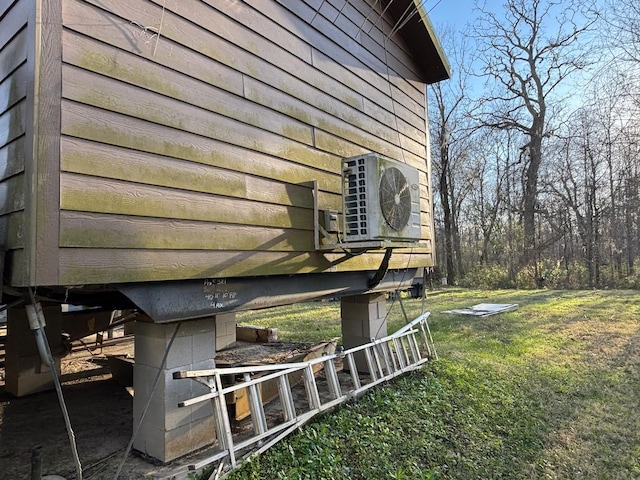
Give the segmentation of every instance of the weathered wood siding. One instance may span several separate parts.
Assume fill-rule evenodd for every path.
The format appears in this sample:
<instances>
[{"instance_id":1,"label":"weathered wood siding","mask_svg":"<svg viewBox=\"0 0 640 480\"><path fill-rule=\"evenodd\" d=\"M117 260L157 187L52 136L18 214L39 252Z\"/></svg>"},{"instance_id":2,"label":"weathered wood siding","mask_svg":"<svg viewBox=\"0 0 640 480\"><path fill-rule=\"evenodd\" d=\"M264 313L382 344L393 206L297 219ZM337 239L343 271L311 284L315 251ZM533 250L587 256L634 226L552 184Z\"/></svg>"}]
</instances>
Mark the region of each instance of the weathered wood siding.
<instances>
[{"instance_id":1,"label":"weathered wood siding","mask_svg":"<svg viewBox=\"0 0 640 480\"><path fill-rule=\"evenodd\" d=\"M319 185L319 208L341 210L341 158L373 151L420 168L424 246L394 253L391 268L432 264L431 196L426 159L425 88L407 47L398 35L384 40L394 25L366 0L244 0L49 0L51 18L60 15L59 27L45 32L62 46L47 62L60 58L57 69L46 73L54 85L45 93L54 110L59 109L59 142L39 170L59 168L59 173L41 198L53 200L57 210L38 220L38 228L54 229L41 248L48 250L53 240L59 248L39 278L48 283L60 285L377 269L383 254L373 253L354 257L314 252L313 180ZM25 94L4 108L2 118L17 119ZM6 226L24 206L5 204L2 217ZM4 188L19 189L20 172L4 177ZM21 248L18 233L10 233L11 246ZM18 36L3 32L0 40L13 43ZM13 67L5 75L18 78L20 70ZM0 153L19 144L6 141ZM20 136L25 127L13 127Z\"/></svg>"},{"instance_id":2,"label":"weathered wood siding","mask_svg":"<svg viewBox=\"0 0 640 480\"><path fill-rule=\"evenodd\" d=\"M31 2L27 0L4 1L0 6L0 250L6 251L6 263L21 262L20 274L25 275L24 255L25 209L25 159L26 125L28 113L27 103L28 70L27 60L29 43L28 18Z\"/></svg>"}]
</instances>

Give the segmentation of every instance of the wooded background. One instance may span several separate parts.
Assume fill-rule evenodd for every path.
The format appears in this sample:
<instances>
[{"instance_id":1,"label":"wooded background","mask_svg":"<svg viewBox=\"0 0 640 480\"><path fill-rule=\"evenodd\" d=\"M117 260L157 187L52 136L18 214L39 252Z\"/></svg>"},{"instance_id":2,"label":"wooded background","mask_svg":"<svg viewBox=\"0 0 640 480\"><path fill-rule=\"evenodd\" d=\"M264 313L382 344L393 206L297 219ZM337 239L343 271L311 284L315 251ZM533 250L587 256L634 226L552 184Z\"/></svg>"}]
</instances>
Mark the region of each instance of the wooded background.
<instances>
[{"instance_id":1,"label":"wooded background","mask_svg":"<svg viewBox=\"0 0 640 480\"><path fill-rule=\"evenodd\" d=\"M436 214L437 264L449 283L491 287L640 288L640 116L640 5L630 0L577 0L566 2L543 0L507 0L500 9L475 8L475 21L461 33L440 27L440 34L453 67L453 80L429 87L429 93Z\"/></svg>"}]
</instances>

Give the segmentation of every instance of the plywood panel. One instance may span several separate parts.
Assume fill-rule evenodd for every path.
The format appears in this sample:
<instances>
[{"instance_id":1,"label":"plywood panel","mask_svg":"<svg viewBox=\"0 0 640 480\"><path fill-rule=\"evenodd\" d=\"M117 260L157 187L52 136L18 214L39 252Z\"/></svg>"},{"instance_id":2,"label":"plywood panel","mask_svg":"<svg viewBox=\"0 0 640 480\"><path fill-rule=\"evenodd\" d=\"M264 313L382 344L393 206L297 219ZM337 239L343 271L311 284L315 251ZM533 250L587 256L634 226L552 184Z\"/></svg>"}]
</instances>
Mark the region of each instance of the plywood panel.
<instances>
[{"instance_id":1,"label":"plywood panel","mask_svg":"<svg viewBox=\"0 0 640 480\"><path fill-rule=\"evenodd\" d=\"M224 169L198 163L91 142L64 137L61 144L62 170L69 172L115 179L143 184L167 187L283 205L313 208L312 192L309 187L272 180L246 174L236 169ZM337 208L341 202L341 195L322 193L322 205Z\"/></svg>"},{"instance_id":2,"label":"plywood panel","mask_svg":"<svg viewBox=\"0 0 640 480\"><path fill-rule=\"evenodd\" d=\"M265 251L310 251L314 249L313 232L309 231L202 222L160 219L153 218L64 211L61 216L61 247L152 249L183 250L227 250L238 251L242 250Z\"/></svg>"},{"instance_id":3,"label":"plywood panel","mask_svg":"<svg viewBox=\"0 0 640 480\"><path fill-rule=\"evenodd\" d=\"M237 224L313 230L313 210L296 207L276 205L190 192L180 190L136 184L114 180L66 173L61 175L61 208L67 210L118 214L229 223Z\"/></svg>"},{"instance_id":4,"label":"plywood panel","mask_svg":"<svg viewBox=\"0 0 640 480\"><path fill-rule=\"evenodd\" d=\"M377 270L383 257L383 253L365 255L353 257L346 254L329 254L286 252L238 252L147 250L116 249L111 250L84 248L66 248L61 250L60 260L61 280L62 284L127 282L168 280L176 278L204 278L269 275L359 270ZM395 254L391 257L390 269L399 269L433 265L430 252L414 250L413 252Z\"/></svg>"}]
</instances>

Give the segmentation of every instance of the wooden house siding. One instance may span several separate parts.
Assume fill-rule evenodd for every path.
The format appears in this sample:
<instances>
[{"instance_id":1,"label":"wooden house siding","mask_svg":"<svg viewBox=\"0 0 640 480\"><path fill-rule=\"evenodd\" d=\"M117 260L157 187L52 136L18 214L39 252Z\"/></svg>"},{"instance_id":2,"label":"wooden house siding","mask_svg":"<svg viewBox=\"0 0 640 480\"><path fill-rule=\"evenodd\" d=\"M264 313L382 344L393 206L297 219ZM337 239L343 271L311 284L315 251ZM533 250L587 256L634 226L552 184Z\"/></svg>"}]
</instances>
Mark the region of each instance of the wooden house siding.
<instances>
[{"instance_id":1,"label":"wooden house siding","mask_svg":"<svg viewBox=\"0 0 640 480\"><path fill-rule=\"evenodd\" d=\"M25 162L26 126L28 114L27 99L27 91L29 80L29 70L27 62L29 44L28 15L30 2L26 0L16 0L3 3L0 7L0 78L0 250L4 250L8 261L14 257L19 261L24 261L25 233ZM24 273L27 266L23 264L19 270Z\"/></svg>"},{"instance_id":2,"label":"wooden house siding","mask_svg":"<svg viewBox=\"0 0 640 480\"><path fill-rule=\"evenodd\" d=\"M0 213L6 248L39 252L24 265L12 261L13 283L63 285L378 269L382 252L354 256L314 251L314 181L317 185L319 209L342 210L341 158L373 151L412 165L420 170L423 242L417 248L398 251L392 256L391 269L433 264L431 199L428 171L425 85L409 48L397 34L387 38L395 23L365 0L244 0L30 0L24 11L42 10L51 22L33 29L10 22L17 34L5 39L5 13L0 31L0 58L23 34L25 43L33 43L34 67L31 73L24 57L8 71L0 59L0 99L3 87L32 74L40 105L29 120L29 92L12 92L11 104L1 105L0 140L4 140L3 118L26 119L23 126L12 125L15 138L0 145L0 160L13 167L1 176L0 191L25 192L25 171L33 168L37 197L26 201L23 193L11 194ZM33 234L26 233L25 207L36 226ZM33 125L33 152L24 149L29 127ZM28 1L15 0L13 10Z\"/></svg>"}]
</instances>

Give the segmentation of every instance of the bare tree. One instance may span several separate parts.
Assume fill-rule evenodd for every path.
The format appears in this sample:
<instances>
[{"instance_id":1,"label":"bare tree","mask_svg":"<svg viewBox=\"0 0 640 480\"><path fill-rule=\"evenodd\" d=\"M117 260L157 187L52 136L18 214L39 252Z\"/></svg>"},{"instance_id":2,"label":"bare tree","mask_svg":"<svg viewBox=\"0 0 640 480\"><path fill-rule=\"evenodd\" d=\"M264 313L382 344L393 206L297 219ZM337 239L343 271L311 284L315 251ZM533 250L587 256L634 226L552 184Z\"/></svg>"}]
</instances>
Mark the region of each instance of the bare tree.
<instances>
[{"instance_id":1,"label":"bare tree","mask_svg":"<svg viewBox=\"0 0 640 480\"><path fill-rule=\"evenodd\" d=\"M463 40L456 44L451 30L444 30L443 40L455 67L453 78L449 81L433 84L429 90L429 113L433 146L433 165L437 192L443 216L444 246L446 272L449 282L453 284L459 275L463 275L462 256L458 220L459 212L458 208L468 190L463 188L465 176L463 171L469 158L469 136L472 129L469 119L469 99L466 93L467 76L464 69L458 67L465 62L464 54L467 48Z\"/></svg>"},{"instance_id":2,"label":"bare tree","mask_svg":"<svg viewBox=\"0 0 640 480\"><path fill-rule=\"evenodd\" d=\"M608 0L606 4L606 16L607 22L611 28L608 40L609 47L614 49L623 55L615 57L635 63L640 63L640 3L635 0Z\"/></svg>"},{"instance_id":3,"label":"bare tree","mask_svg":"<svg viewBox=\"0 0 640 480\"><path fill-rule=\"evenodd\" d=\"M481 16L472 29L480 50L476 60L481 67L480 76L484 77L490 87L479 102L476 115L486 127L504 130L515 130L524 134L527 143L522 146L523 195L522 202L522 219L524 234L524 259L527 264L536 259L536 227L535 220L538 197L538 183L540 168L543 161L543 141L554 133L549 117L552 112L551 100L560 100L562 96L561 87L571 74L587 66L587 55L578 40L597 20L591 12L592 0L507 0L504 5L504 17L500 18L485 6L479 8Z\"/></svg>"},{"instance_id":4,"label":"bare tree","mask_svg":"<svg viewBox=\"0 0 640 480\"><path fill-rule=\"evenodd\" d=\"M586 277L582 286L619 286L627 284L628 278L634 276L634 264L638 247L638 205L639 137L638 110L629 91L630 87L627 76L613 69L605 74L601 73L591 82L589 90L583 90L580 105L556 134L550 145L557 150L547 149L547 155L551 161L543 171L542 183L549 195L550 203L558 206L557 218L561 218L563 209L570 214L568 223L563 223L562 256L567 273L573 261L580 259L585 267ZM578 249L566 248L570 244L580 245Z\"/></svg>"},{"instance_id":5,"label":"bare tree","mask_svg":"<svg viewBox=\"0 0 640 480\"><path fill-rule=\"evenodd\" d=\"M602 225L606 203L605 199L606 193L606 144L602 141L603 133L594 119L594 110L584 109L576 118L571 127L572 134L565 139L564 153L557 172L557 187L554 191L559 198L574 214L582 247L582 254L588 274L588 287L601 286L601 249Z\"/></svg>"}]
</instances>

